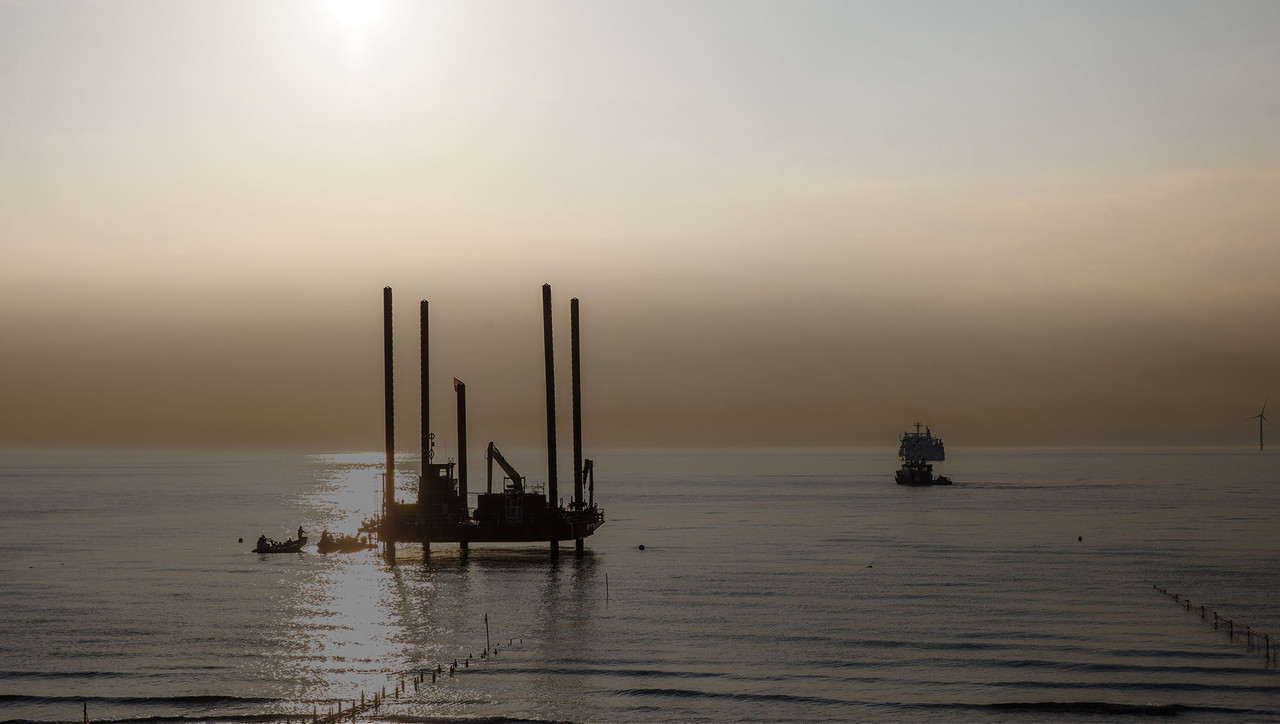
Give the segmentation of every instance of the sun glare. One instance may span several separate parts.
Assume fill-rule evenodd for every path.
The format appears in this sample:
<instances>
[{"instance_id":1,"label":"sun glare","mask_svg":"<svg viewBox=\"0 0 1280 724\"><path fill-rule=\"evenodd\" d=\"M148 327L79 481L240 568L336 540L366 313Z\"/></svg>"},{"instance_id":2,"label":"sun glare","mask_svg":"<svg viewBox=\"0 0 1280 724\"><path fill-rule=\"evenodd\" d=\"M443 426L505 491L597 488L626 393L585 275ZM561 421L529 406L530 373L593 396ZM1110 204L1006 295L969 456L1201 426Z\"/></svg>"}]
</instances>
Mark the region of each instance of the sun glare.
<instances>
[{"instance_id":1,"label":"sun glare","mask_svg":"<svg viewBox=\"0 0 1280 724\"><path fill-rule=\"evenodd\" d=\"M382 13L382 0L329 0L329 5L334 17L348 34L357 38L363 36L369 25Z\"/></svg>"}]
</instances>

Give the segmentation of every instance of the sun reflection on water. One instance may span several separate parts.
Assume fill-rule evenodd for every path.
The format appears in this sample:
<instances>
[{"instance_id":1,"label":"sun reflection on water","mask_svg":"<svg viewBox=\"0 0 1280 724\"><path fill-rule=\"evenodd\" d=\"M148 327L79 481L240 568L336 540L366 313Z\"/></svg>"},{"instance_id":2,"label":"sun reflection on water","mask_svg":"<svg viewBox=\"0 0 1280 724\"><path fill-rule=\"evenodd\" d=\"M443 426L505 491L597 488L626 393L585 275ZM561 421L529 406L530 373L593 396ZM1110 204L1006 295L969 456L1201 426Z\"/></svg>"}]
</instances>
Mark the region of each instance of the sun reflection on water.
<instances>
[{"instance_id":1,"label":"sun reflection on water","mask_svg":"<svg viewBox=\"0 0 1280 724\"><path fill-rule=\"evenodd\" d=\"M476 547L464 556L455 544L438 544L425 553L421 545L400 545L395 566L388 565L375 549L349 554L320 555L311 548L297 557L270 562L282 566L280 611L287 619L287 636L273 643L273 677L294 683L291 695L304 709L389 692L402 682L407 690L379 714L433 717L474 713L475 707L498 706L502 695L486 687L498 670L524 681L536 701L571 700L582 684L581 676L558 674L539 663L555 659L592 636L592 598L604 599L593 554L550 562L546 547ZM353 532L378 510L383 457L373 452L311 456L316 481L302 507L309 512L308 526L338 534ZM402 484L409 482L417 457L397 459ZM486 615L491 645L500 653L486 652ZM447 672L456 660L459 669L451 678ZM419 674L427 685L413 689ZM430 672L437 671L437 681L431 685Z\"/></svg>"}]
</instances>

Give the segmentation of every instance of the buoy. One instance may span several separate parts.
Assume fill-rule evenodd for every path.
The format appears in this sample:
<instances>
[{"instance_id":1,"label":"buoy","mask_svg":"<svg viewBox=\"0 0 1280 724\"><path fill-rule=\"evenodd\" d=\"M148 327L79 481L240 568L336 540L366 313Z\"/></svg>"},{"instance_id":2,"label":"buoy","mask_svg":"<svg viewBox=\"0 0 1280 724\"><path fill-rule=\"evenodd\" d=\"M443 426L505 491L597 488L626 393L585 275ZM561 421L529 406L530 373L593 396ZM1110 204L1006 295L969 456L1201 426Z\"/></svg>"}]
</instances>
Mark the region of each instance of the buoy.
<instances>
[{"instance_id":1,"label":"buoy","mask_svg":"<svg viewBox=\"0 0 1280 724\"><path fill-rule=\"evenodd\" d=\"M645 550L645 546L642 544L641 543L638 547L639 550Z\"/></svg>"},{"instance_id":2,"label":"buoy","mask_svg":"<svg viewBox=\"0 0 1280 724\"><path fill-rule=\"evenodd\" d=\"M1078 536L1078 541L1082 542L1083 539L1082 536Z\"/></svg>"},{"instance_id":3,"label":"buoy","mask_svg":"<svg viewBox=\"0 0 1280 724\"><path fill-rule=\"evenodd\" d=\"M243 538L241 537L242 538L238 538L238 543L243 543Z\"/></svg>"}]
</instances>

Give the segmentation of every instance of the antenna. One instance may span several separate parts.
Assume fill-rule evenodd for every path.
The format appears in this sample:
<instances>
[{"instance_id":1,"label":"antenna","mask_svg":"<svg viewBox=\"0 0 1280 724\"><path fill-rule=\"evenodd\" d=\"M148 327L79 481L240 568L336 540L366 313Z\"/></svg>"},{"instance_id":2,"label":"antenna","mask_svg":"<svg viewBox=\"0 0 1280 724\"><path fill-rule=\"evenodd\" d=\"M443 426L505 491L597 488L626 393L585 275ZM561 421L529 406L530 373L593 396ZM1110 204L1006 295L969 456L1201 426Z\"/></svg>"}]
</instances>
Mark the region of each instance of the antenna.
<instances>
[{"instance_id":1,"label":"antenna","mask_svg":"<svg viewBox=\"0 0 1280 724\"><path fill-rule=\"evenodd\" d=\"M1246 420L1259 419L1259 448L1261 452L1264 448L1264 439L1263 434L1264 428L1263 423L1270 424L1273 428L1277 427L1265 416L1265 409L1269 399L1269 392L1264 401L1263 405L1259 414L1245 418Z\"/></svg>"}]
</instances>

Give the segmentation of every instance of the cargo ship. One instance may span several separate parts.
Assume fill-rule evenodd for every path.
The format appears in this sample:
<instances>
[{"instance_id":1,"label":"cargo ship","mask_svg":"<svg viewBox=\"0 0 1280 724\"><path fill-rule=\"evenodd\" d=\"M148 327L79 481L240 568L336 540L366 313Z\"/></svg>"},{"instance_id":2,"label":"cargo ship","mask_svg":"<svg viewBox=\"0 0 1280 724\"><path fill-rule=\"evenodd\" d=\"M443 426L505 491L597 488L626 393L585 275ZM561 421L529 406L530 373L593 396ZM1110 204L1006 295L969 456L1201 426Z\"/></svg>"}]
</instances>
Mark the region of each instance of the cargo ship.
<instances>
[{"instance_id":1,"label":"cargo ship","mask_svg":"<svg viewBox=\"0 0 1280 724\"><path fill-rule=\"evenodd\" d=\"M952 485L952 480L944 476L934 476L932 462L945 460L945 451L942 439L932 434L930 429L917 421L914 432L909 430L903 433L900 439L899 457L904 464L895 474L896 484L914 486L943 485Z\"/></svg>"}]
</instances>

